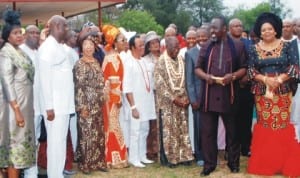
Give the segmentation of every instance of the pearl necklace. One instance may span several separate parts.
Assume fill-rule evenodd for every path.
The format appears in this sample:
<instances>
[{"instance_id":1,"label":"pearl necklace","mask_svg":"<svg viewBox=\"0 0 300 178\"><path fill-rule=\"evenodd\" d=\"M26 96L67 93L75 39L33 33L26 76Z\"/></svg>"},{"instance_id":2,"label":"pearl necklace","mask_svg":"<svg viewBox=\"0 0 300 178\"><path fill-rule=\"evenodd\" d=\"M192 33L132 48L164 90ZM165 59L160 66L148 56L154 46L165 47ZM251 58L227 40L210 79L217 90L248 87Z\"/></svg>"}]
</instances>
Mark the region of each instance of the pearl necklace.
<instances>
[{"instance_id":1,"label":"pearl necklace","mask_svg":"<svg viewBox=\"0 0 300 178\"><path fill-rule=\"evenodd\" d=\"M164 60L167 71L168 76L170 84L171 84L171 89L174 91L179 91L183 89L184 79L184 75L185 71L183 59L181 57L177 57L178 65L178 71L175 70L171 61L172 60L165 52L163 60L164 58ZM180 82L178 86L175 86L174 81L178 81L176 80L180 79Z\"/></svg>"}]
</instances>

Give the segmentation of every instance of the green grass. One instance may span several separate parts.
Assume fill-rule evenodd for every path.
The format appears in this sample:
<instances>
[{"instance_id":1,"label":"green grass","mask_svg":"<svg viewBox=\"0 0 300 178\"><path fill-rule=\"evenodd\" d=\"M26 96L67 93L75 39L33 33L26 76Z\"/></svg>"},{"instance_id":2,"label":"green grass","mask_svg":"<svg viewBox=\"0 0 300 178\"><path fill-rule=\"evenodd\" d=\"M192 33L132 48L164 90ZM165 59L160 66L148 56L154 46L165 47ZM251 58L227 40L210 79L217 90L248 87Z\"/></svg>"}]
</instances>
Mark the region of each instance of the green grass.
<instances>
[{"instance_id":1,"label":"green grass","mask_svg":"<svg viewBox=\"0 0 300 178\"><path fill-rule=\"evenodd\" d=\"M110 178L199 178L202 167L197 166L195 163L190 166L179 166L175 168L170 168L162 166L158 163L147 165L147 168L138 168L132 167L120 169L110 169L110 171L106 173L95 171L88 175L85 175L79 172L71 178ZM279 175L277 176L261 176L251 175L246 173L247 161L248 159L245 157L241 157L241 169L239 173L231 173L226 165L226 161L220 158L220 163L214 172L210 174L207 178L280 178L284 177ZM75 170L77 165L74 165Z\"/></svg>"}]
</instances>

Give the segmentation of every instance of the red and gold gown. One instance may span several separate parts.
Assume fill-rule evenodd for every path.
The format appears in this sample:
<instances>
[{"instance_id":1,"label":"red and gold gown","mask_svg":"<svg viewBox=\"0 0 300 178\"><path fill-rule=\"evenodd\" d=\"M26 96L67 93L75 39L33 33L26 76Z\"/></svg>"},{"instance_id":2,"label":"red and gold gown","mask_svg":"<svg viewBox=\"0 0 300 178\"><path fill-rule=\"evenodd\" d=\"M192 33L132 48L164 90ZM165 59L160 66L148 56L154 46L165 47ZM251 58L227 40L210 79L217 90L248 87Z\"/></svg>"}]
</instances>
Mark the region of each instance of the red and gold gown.
<instances>
[{"instance_id":1,"label":"red and gold gown","mask_svg":"<svg viewBox=\"0 0 300 178\"><path fill-rule=\"evenodd\" d=\"M298 58L296 54L298 49L290 43L281 42L276 48L270 51L263 50L258 44L250 49L249 56L249 61L248 75L250 79L254 79L255 75L260 74L271 76L274 76L286 73L291 79L281 84L273 93L273 97L268 97L265 95L267 88L263 83L253 81L252 91L255 95L255 101L257 112L257 122L254 127L251 148L251 156L248 163L248 172L252 174L265 175L270 176L276 174L282 174L286 176L296 177L300 175L300 145L295 138L295 130L294 126L290 121L293 85L295 84L295 79L299 79L299 73Z\"/></svg>"},{"instance_id":2,"label":"red and gold gown","mask_svg":"<svg viewBox=\"0 0 300 178\"><path fill-rule=\"evenodd\" d=\"M105 81L110 81L110 86L109 99L106 103L103 109L105 136L106 134L106 152L105 157L106 155L106 161L109 168L120 168L127 167L128 163L127 150L122 132L119 121L120 109L122 103L121 99L121 95L122 85L121 85L123 77L123 65L118 53L112 53L107 55L106 54L102 67Z\"/></svg>"}]
</instances>

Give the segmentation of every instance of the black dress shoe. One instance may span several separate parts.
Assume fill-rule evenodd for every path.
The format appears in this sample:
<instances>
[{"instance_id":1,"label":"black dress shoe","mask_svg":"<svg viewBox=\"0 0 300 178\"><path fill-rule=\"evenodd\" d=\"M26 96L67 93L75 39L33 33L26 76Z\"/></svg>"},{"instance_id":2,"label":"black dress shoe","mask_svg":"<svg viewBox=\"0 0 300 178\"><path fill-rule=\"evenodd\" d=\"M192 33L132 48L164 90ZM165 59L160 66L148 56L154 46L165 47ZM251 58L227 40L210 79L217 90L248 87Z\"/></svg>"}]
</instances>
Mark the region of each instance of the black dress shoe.
<instances>
[{"instance_id":1,"label":"black dress shoe","mask_svg":"<svg viewBox=\"0 0 300 178\"><path fill-rule=\"evenodd\" d=\"M185 166L191 166L192 165L192 161L188 161L180 163Z\"/></svg>"},{"instance_id":2,"label":"black dress shoe","mask_svg":"<svg viewBox=\"0 0 300 178\"><path fill-rule=\"evenodd\" d=\"M177 164L167 163L167 165L166 166L170 168L174 168L177 167Z\"/></svg>"},{"instance_id":3,"label":"black dress shoe","mask_svg":"<svg viewBox=\"0 0 300 178\"><path fill-rule=\"evenodd\" d=\"M108 172L110 171L106 168L99 168L99 171L104 172Z\"/></svg>"},{"instance_id":4,"label":"black dress shoe","mask_svg":"<svg viewBox=\"0 0 300 178\"><path fill-rule=\"evenodd\" d=\"M240 171L239 167L229 167L231 172L234 173L238 173Z\"/></svg>"},{"instance_id":5,"label":"black dress shoe","mask_svg":"<svg viewBox=\"0 0 300 178\"><path fill-rule=\"evenodd\" d=\"M204 168L200 174L200 176L206 176L211 175L209 174L215 170L215 168L214 168Z\"/></svg>"}]
</instances>

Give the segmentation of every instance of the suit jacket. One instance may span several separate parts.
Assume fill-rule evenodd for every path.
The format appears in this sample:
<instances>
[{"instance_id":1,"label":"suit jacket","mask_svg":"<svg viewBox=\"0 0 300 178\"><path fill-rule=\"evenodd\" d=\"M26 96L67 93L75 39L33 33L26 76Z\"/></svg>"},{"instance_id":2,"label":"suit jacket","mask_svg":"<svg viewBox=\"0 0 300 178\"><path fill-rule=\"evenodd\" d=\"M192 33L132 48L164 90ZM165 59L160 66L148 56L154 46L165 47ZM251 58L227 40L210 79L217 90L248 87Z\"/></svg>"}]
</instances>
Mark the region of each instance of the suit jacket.
<instances>
[{"instance_id":1,"label":"suit jacket","mask_svg":"<svg viewBox=\"0 0 300 178\"><path fill-rule=\"evenodd\" d=\"M191 104L192 103L198 102L200 104L201 95L202 89L201 84L202 86L202 82L195 74L195 66L196 66L200 50L199 50L197 46L195 46L187 51L185 54L186 73L186 85L188 96Z\"/></svg>"}]
</instances>

